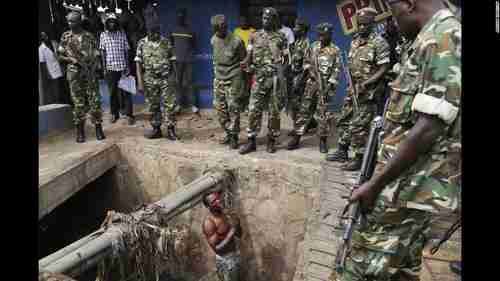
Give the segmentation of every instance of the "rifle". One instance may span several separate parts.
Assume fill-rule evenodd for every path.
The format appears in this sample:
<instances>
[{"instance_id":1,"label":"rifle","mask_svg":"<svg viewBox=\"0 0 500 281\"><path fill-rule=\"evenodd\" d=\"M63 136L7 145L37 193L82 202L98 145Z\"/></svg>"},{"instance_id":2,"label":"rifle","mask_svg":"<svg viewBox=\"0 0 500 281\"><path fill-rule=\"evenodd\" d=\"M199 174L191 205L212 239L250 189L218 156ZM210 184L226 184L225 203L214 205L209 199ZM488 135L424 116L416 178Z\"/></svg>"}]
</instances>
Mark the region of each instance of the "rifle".
<instances>
[{"instance_id":1,"label":"rifle","mask_svg":"<svg viewBox=\"0 0 500 281\"><path fill-rule=\"evenodd\" d=\"M322 97L326 100L322 101L325 103L323 104L328 104L328 100L327 95L324 94L324 87L321 75L319 68L318 55L319 57L319 50L317 54L316 52L315 55L313 51L314 57L314 66L317 77L318 83L319 97Z\"/></svg>"},{"instance_id":2,"label":"rifle","mask_svg":"<svg viewBox=\"0 0 500 281\"><path fill-rule=\"evenodd\" d=\"M354 203L350 203L345 207L340 219L347 219L349 220L342 238L342 243L337 252L335 263L336 272L340 274L344 271L345 264L345 260L351 248L352 233L356 224L362 224L363 222L361 214L361 207L359 201ZM356 187L360 186L371 178L375 167L377 146L379 141L379 137L383 127L384 117L378 116L372 120L368 142L366 147L366 151L363 157L362 165L359 176L356 183ZM347 217L344 216L348 213Z\"/></svg>"},{"instance_id":3,"label":"rifle","mask_svg":"<svg viewBox=\"0 0 500 281\"><path fill-rule=\"evenodd\" d=\"M341 60L341 64L345 74L346 78L348 81L349 86L353 89L353 100L354 110L357 112L359 108L358 97L357 89L353 83L352 76L350 70L348 66L348 61L346 58L344 62L344 53L345 52L341 51L341 57L340 55Z\"/></svg>"}]
</instances>

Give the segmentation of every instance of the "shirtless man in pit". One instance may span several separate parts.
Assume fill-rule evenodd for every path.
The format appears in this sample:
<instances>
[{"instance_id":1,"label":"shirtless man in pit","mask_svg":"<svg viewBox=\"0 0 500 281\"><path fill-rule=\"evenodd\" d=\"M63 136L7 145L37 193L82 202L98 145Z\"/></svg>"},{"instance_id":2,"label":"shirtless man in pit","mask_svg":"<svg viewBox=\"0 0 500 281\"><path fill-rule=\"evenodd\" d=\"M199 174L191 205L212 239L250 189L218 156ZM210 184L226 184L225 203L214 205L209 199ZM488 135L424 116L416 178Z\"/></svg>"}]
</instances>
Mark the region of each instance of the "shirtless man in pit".
<instances>
[{"instance_id":1,"label":"shirtless man in pit","mask_svg":"<svg viewBox=\"0 0 500 281\"><path fill-rule=\"evenodd\" d=\"M239 251L235 239L236 237L241 238L242 231L239 222L231 223L228 217L224 212L222 201L222 191L206 194L203 199L203 204L210 212L203 222L202 228L208 243L216 255L216 269L218 277L222 281L239 281L240 264L241 260Z\"/></svg>"}]
</instances>

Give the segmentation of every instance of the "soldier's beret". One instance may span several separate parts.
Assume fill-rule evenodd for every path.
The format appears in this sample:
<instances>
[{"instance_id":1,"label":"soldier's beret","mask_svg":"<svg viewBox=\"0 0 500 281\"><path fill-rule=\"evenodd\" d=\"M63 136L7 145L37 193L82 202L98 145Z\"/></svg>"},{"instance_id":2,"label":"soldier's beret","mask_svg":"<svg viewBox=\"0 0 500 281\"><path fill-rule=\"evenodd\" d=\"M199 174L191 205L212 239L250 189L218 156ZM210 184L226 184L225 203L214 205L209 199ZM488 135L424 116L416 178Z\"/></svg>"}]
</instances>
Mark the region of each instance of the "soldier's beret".
<instances>
[{"instance_id":1,"label":"soldier's beret","mask_svg":"<svg viewBox=\"0 0 500 281\"><path fill-rule=\"evenodd\" d=\"M263 13L266 14L274 16L278 17L278 13L276 9L271 7L267 7L263 9Z\"/></svg>"},{"instance_id":2,"label":"soldier's beret","mask_svg":"<svg viewBox=\"0 0 500 281\"><path fill-rule=\"evenodd\" d=\"M306 21L305 19L301 18L296 18L295 23L295 25L303 26L307 28L309 27L309 25Z\"/></svg>"},{"instance_id":3,"label":"soldier's beret","mask_svg":"<svg viewBox=\"0 0 500 281\"><path fill-rule=\"evenodd\" d=\"M68 13L66 18L68 19L71 18L75 18L81 20L82 20L82 14L80 12L76 11L70 11L72 12Z\"/></svg>"},{"instance_id":4,"label":"soldier's beret","mask_svg":"<svg viewBox=\"0 0 500 281\"><path fill-rule=\"evenodd\" d=\"M356 14L358 17L363 18L370 21L374 21L375 18L377 14L377 11L373 8L369 7L365 7L357 11Z\"/></svg>"},{"instance_id":5,"label":"soldier's beret","mask_svg":"<svg viewBox=\"0 0 500 281\"><path fill-rule=\"evenodd\" d=\"M329 23L321 23L316 26L317 33L331 33L333 30L333 25Z\"/></svg>"}]
</instances>

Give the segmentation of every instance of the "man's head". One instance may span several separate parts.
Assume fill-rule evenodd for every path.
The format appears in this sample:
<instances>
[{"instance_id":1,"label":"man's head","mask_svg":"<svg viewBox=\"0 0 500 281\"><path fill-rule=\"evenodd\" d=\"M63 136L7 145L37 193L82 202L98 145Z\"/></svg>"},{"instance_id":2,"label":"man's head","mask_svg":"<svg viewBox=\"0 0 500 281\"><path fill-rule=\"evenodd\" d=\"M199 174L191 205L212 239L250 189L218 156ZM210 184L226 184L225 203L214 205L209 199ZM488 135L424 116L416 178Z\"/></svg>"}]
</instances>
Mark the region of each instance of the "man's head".
<instances>
[{"instance_id":1,"label":"man's head","mask_svg":"<svg viewBox=\"0 0 500 281\"><path fill-rule=\"evenodd\" d=\"M221 213L223 209L222 198L222 191L219 191L215 192L209 193L204 196L202 201L205 207L212 213Z\"/></svg>"},{"instance_id":2,"label":"man's head","mask_svg":"<svg viewBox=\"0 0 500 281\"><path fill-rule=\"evenodd\" d=\"M227 23L226 18L224 15L218 14L220 15L216 15L211 18L211 23L213 30L217 37L221 38L225 38L225 37L227 34Z\"/></svg>"},{"instance_id":3,"label":"man's head","mask_svg":"<svg viewBox=\"0 0 500 281\"><path fill-rule=\"evenodd\" d=\"M301 18L297 18L295 21L295 25L293 29L294 35L297 37L302 37L306 35L309 29L309 25L305 20Z\"/></svg>"},{"instance_id":4,"label":"man's head","mask_svg":"<svg viewBox=\"0 0 500 281\"><path fill-rule=\"evenodd\" d=\"M241 28L246 29L249 27L248 19L245 15L241 15L239 19L239 24Z\"/></svg>"},{"instance_id":5,"label":"man's head","mask_svg":"<svg viewBox=\"0 0 500 281\"><path fill-rule=\"evenodd\" d=\"M280 22L282 26L289 26L290 24L290 17L286 15L282 15L280 18Z\"/></svg>"},{"instance_id":6,"label":"man's head","mask_svg":"<svg viewBox=\"0 0 500 281\"><path fill-rule=\"evenodd\" d=\"M386 2L390 8L393 16L397 22L400 32L401 30L402 35L409 39L415 38L421 29L434 14L439 10L445 8L442 0L386 0Z\"/></svg>"},{"instance_id":7,"label":"man's head","mask_svg":"<svg viewBox=\"0 0 500 281\"><path fill-rule=\"evenodd\" d=\"M377 14L376 10L370 7L366 7L366 8L361 9L356 12L358 29L358 33L362 36L364 37L368 36L371 32L373 28L375 22L375 18Z\"/></svg>"},{"instance_id":8,"label":"man's head","mask_svg":"<svg viewBox=\"0 0 500 281\"><path fill-rule=\"evenodd\" d=\"M325 46L331 42L333 27L330 23L321 23L316 26L316 30L318 33L318 39L321 43L322 46Z\"/></svg>"},{"instance_id":9,"label":"man's head","mask_svg":"<svg viewBox=\"0 0 500 281\"><path fill-rule=\"evenodd\" d=\"M264 29L269 31L272 30L276 29L279 21L279 16L277 10L271 7L267 7L263 9L262 20L262 24Z\"/></svg>"},{"instance_id":10,"label":"man's head","mask_svg":"<svg viewBox=\"0 0 500 281\"><path fill-rule=\"evenodd\" d=\"M107 15L105 23L106 29L110 31L116 31L118 28L118 21L117 16L113 13L111 13Z\"/></svg>"},{"instance_id":11,"label":"man's head","mask_svg":"<svg viewBox=\"0 0 500 281\"><path fill-rule=\"evenodd\" d=\"M177 20L177 24L182 26L186 25L187 10L185 8L181 8L177 10L176 16Z\"/></svg>"},{"instance_id":12,"label":"man's head","mask_svg":"<svg viewBox=\"0 0 500 281\"><path fill-rule=\"evenodd\" d=\"M47 43L45 42L49 42L49 38L46 32L41 32L40 35L40 39L41 41Z\"/></svg>"},{"instance_id":13,"label":"man's head","mask_svg":"<svg viewBox=\"0 0 500 281\"><path fill-rule=\"evenodd\" d=\"M75 11L71 11L66 17L68 24L69 27L72 31L81 27L82 19L82 17L80 13Z\"/></svg>"}]
</instances>

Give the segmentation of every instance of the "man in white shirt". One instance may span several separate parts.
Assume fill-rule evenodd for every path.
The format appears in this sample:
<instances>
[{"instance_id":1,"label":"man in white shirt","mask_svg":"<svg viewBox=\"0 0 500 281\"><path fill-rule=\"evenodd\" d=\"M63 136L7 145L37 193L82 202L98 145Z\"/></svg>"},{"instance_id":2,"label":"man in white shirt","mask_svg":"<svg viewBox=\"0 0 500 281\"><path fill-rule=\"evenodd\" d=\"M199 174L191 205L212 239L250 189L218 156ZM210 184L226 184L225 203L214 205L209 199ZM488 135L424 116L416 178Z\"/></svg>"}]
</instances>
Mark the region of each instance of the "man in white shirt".
<instances>
[{"instance_id":1,"label":"man in white shirt","mask_svg":"<svg viewBox=\"0 0 500 281\"><path fill-rule=\"evenodd\" d=\"M59 103L63 102L61 89L63 73L60 65L54 52L54 47L50 41L48 36L45 32L41 32L40 37L41 43L39 47L39 61L41 80L43 92L43 104L48 104Z\"/></svg>"},{"instance_id":2,"label":"man in white shirt","mask_svg":"<svg viewBox=\"0 0 500 281\"><path fill-rule=\"evenodd\" d=\"M288 27L290 21L288 16L282 16L281 19L281 28L279 31L284 34L288 42L288 45L291 45L295 40L294 34L291 28Z\"/></svg>"}]
</instances>

